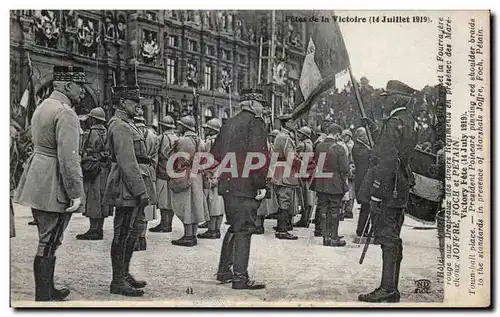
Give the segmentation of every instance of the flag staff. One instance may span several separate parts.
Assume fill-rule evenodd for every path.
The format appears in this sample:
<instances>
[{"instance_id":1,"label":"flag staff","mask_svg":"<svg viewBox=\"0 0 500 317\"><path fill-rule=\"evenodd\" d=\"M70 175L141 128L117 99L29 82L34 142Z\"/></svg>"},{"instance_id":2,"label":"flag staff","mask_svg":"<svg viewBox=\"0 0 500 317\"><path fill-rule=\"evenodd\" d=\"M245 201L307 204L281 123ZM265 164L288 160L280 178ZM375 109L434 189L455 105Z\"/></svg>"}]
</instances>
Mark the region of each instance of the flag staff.
<instances>
[{"instance_id":1,"label":"flag staff","mask_svg":"<svg viewBox=\"0 0 500 317\"><path fill-rule=\"evenodd\" d=\"M348 65L348 69L351 81L355 94L356 98L362 117L367 117L366 114L361 96L359 92L357 81L355 79L353 75L350 63ZM372 135L368 126L365 126L367 133L369 143L370 147L374 145L374 143Z\"/></svg>"}]
</instances>

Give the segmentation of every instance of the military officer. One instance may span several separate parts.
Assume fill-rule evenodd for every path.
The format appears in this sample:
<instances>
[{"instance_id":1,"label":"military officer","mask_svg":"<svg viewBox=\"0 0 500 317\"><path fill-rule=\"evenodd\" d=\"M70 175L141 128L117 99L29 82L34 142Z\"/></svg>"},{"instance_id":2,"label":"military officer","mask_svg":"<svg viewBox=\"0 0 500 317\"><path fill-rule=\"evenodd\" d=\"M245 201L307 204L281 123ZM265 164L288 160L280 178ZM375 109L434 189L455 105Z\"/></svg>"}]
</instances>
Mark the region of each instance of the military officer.
<instances>
[{"instance_id":1,"label":"military officer","mask_svg":"<svg viewBox=\"0 0 500 317\"><path fill-rule=\"evenodd\" d=\"M167 115L158 123L164 128L164 132L158 137L157 142L159 145L158 152L157 177L156 186L157 184L157 195L158 197L157 206L160 210L160 223L155 227L148 230L151 232L172 232L172 222L174 215L172 204L172 193L168 186L168 181L169 177L167 171L167 162L172 150L178 142L179 138L175 133L176 126L175 125L175 121L172 117Z\"/></svg>"},{"instance_id":2,"label":"military officer","mask_svg":"<svg viewBox=\"0 0 500 317\"><path fill-rule=\"evenodd\" d=\"M156 190L156 172L158 157L158 150L157 137L155 133L145 125L146 119L141 115L143 114L142 110L138 111L138 116L134 117L134 122L136 126L143 135L145 139L146 143L146 150L147 156L150 160L148 164L140 164L140 167L148 170L149 174L152 175L151 179L152 179ZM146 207L145 212L145 220L144 228L139 237L136 243L135 251L145 251L147 248L147 239L146 241L147 225L148 221L156 220L156 210L155 201L150 201L150 205Z\"/></svg>"},{"instance_id":3,"label":"military officer","mask_svg":"<svg viewBox=\"0 0 500 317\"><path fill-rule=\"evenodd\" d=\"M257 211L262 199L266 196L267 158L262 168L251 171L247 176L242 172L248 153L259 153L265 158L267 154L267 132L265 122L262 115L266 101L262 91L255 89L245 89L240 92L240 103L241 111L226 121L211 150L214 159L222 164L224 157L229 154L235 154L238 172L236 176L231 173L220 173L218 189L219 193L224 199L225 210L227 219L230 225L223 240L218 270L215 278L222 283L232 282L232 289L260 289L265 288L265 284L259 283L250 279L247 269L250 255L251 237L256 228L255 221Z\"/></svg>"},{"instance_id":4,"label":"military officer","mask_svg":"<svg viewBox=\"0 0 500 317\"><path fill-rule=\"evenodd\" d=\"M111 162L111 168L107 183L104 197L107 204L115 207L114 226L114 234L111 249L111 257L113 277L110 287L110 293L128 296L142 296L144 292L141 288L145 287L147 283L136 279L130 274L129 266L134 250L136 241L144 228L144 208L157 199L152 175L148 167L151 161L148 156L145 137L133 123L133 118L140 109L140 93L138 87L121 86L113 88L113 97L116 107L115 115L109 120L108 138Z\"/></svg>"},{"instance_id":5,"label":"military officer","mask_svg":"<svg viewBox=\"0 0 500 317\"><path fill-rule=\"evenodd\" d=\"M201 151L200 139L195 132L195 121L193 117L189 116L185 116L178 121L179 129L181 136L176 147L175 153L183 153L187 156L174 159L174 170L178 173L182 173L183 177L174 177L170 178L168 185L172 190L172 204L174 212L184 225L184 235L180 239L171 241L173 245L191 247L197 245L197 237L198 223L209 220L209 215L206 200L203 191L203 183L201 171L196 171L192 170L193 160L196 153Z\"/></svg>"},{"instance_id":6,"label":"military officer","mask_svg":"<svg viewBox=\"0 0 500 317\"><path fill-rule=\"evenodd\" d=\"M308 227L312 208L314 204L315 193L309 189L309 184L308 179L304 178L300 184L301 188L302 200L304 204L300 220L293 226L300 227ZM298 138L299 142L297 146L297 152L299 156L310 155L311 162L314 152L314 147L311 138L312 131L309 127L305 126L297 130Z\"/></svg>"},{"instance_id":7,"label":"military officer","mask_svg":"<svg viewBox=\"0 0 500 317\"><path fill-rule=\"evenodd\" d=\"M324 155L324 166L319 166L324 174L331 173L331 176L315 174L309 188L317 193L318 200L317 213L319 213L321 218L320 223L324 246L339 247L345 246L346 242L339 237L338 232L342 199L348 188L345 178L348 171L348 164L347 153L343 146L339 143L340 136L342 132L342 128L338 125L333 123L326 128L327 135L322 143L318 144L315 150L315 161L319 162L321 159L321 155Z\"/></svg>"},{"instance_id":8,"label":"military officer","mask_svg":"<svg viewBox=\"0 0 500 317\"><path fill-rule=\"evenodd\" d=\"M86 83L84 69L80 67L64 66L53 66L54 92L36 108L32 118L32 134L34 151L20 180L14 200L24 205L31 207L33 216L37 223L39 238L38 247L34 263L35 287L35 301L42 301L63 300L71 292L67 289L55 289L54 284L55 252L62 242L64 232L73 213L78 210L84 198L83 177L78 153L79 141L79 124L78 117L71 106L80 102L85 93L84 87Z\"/></svg>"},{"instance_id":9,"label":"military officer","mask_svg":"<svg viewBox=\"0 0 500 317\"><path fill-rule=\"evenodd\" d=\"M109 152L107 146L107 130L105 126L106 120L104 111L100 106L90 111L87 121L90 128L84 139L82 149L82 166L85 166L84 162L87 160L94 162L91 166L97 171L89 173L83 167L84 181L84 187L86 195L86 201L84 215L89 218L90 227L86 233L75 236L80 240L103 240L103 227L105 218L112 215L112 208L104 204L102 199L106 185L110 165L109 158Z\"/></svg>"},{"instance_id":10,"label":"military officer","mask_svg":"<svg viewBox=\"0 0 500 317\"><path fill-rule=\"evenodd\" d=\"M288 230L293 230L291 223L291 219L293 214L295 191L299 185L299 180L294 174L299 171L295 169L295 166L300 165L300 161L297 155L295 142L292 137L290 129L287 125L291 118L291 114L286 114L279 117L282 124L281 130L276 138L272 148L273 155L277 157L277 164L281 166L275 166L272 178L272 182L278 202L278 218L277 231L275 235L278 239L297 240L298 237L288 232ZM294 160L292 166L285 166L291 163L286 159L290 157Z\"/></svg>"},{"instance_id":11,"label":"military officer","mask_svg":"<svg viewBox=\"0 0 500 317\"><path fill-rule=\"evenodd\" d=\"M403 253L402 242L400 234L404 218L404 209L408 200L410 187L414 185L414 178L409 166L410 156L416 144L416 124L406 107L411 101L411 97L415 90L402 82L395 80L389 80L386 89L382 94L387 97L387 107L390 111L388 118L384 120L370 158L370 168L363 182L360 192L360 200L370 203L370 211L374 220L375 232L375 239L381 244L383 263L381 285L370 293L359 295L358 300L368 302L399 302L400 298L398 287L400 269Z\"/></svg>"},{"instance_id":12,"label":"military officer","mask_svg":"<svg viewBox=\"0 0 500 317\"><path fill-rule=\"evenodd\" d=\"M208 230L204 233L198 234L198 238L205 239L217 239L221 237L220 229L224 213L224 202L222 197L218 193L218 180L214 169L206 169L203 174L203 182L204 192L207 202L210 218L208 225ZM217 136L220 132L221 124L220 120L215 117L204 124L203 127L205 130L206 140L203 145L203 151L209 153Z\"/></svg>"}]
</instances>

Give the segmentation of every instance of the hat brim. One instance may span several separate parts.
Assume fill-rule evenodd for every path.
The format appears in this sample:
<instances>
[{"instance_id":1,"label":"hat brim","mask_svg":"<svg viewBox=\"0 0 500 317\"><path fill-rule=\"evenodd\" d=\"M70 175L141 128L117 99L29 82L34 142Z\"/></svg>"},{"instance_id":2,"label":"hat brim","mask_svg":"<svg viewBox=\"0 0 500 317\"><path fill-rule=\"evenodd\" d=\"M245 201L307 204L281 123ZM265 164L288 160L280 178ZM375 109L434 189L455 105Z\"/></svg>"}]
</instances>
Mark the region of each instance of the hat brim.
<instances>
[{"instance_id":1,"label":"hat brim","mask_svg":"<svg viewBox=\"0 0 500 317\"><path fill-rule=\"evenodd\" d=\"M298 130L297 131L297 132L310 138L311 137L310 134L306 134L305 132Z\"/></svg>"},{"instance_id":2,"label":"hat brim","mask_svg":"<svg viewBox=\"0 0 500 317\"><path fill-rule=\"evenodd\" d=\"M168 124L160 122L159 121L159 125L166 127L175 129L176 127L176 126L172 124Z\"/></svg>"},{"instance_id":3,"label":"hat brim","mask_svg":"<svg viewBox=\"0 0 500 317\"><path fill-rule=\"evenodd\" d=\"M396 94L404 96L411 97L411 95L409 94L404 93L399 91L389 90L384 90L381 94L380 92L380 96L387 96L391 94Z\"/></svg>"},{"instance_id":4,"label":"hat brim","mask_svg":"<svg viewBox=\"0 0 500 317\"><path fill-rule=\"evenodd\" d=\"M184 127L193 132L195 132L195 129L185 124L180 121L176 123Z\"/></svg>"},{"instance_id":5,"label":"hat brim","mask_svg":"<svg viewBox=\"0 0 500 317\"><path fill-rule=\"evenodd\" d=\"M105 122L106 122L106 119L101 117L94 116L90 114L87 116L95 119L98 120Z\"/></svg>"}]
</instances>

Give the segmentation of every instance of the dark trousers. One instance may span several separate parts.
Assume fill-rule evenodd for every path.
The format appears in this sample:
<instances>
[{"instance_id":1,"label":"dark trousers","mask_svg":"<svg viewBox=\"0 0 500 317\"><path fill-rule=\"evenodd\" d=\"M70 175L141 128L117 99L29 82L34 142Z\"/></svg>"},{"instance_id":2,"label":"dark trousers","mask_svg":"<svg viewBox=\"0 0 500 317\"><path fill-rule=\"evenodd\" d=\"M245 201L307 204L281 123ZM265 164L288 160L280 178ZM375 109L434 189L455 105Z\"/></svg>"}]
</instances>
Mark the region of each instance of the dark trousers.
<instances>
[{"instance_id":1,"label":"dark trousers","mask_svg":"<svg viewBox=\"0 0 500 317\"><path fill-rule=\"evenodd\" d=\"M371 221L370 219L370 223L366 225L367 220L370 213L370 207L369 203L363 203L362 202L360 211L357 225L356 234L357 236L361 236L363 233L364 228L365 230L365 225L367 226L365 232L366 236L369 233Z\"/></svg>"},{"instance_id":2,"label":"dark trousers","mask_svg":"<svg viewBox=\"0 0 500 317\"><path fill-rule=\"evenodd\" d=\"M385 289L397 289L398 286L400 266L403 256L402 240L400 238L401 229L404 221L404 208L399 208L385 207L382 203L382 211L375 225L375 239L380 243L382 251L383 262L381 284Z\"/></svg>"},{"instance_id":3,"label":"dark trousers","mask_svg":"<svg viewBox=\"0 0 500 317\"><path fill-rule=\"evenodd\" d=\"M340 210L342 206L342 199L344 195L340 194L331 194L318 192L317 195L318 199L317 204L318 204L317 208L317 212L321 215L332 214L336 216L340 215Z\"/></svg>"},{"instance_id":4,"label":"dark trousers","mask_svg":"<svg viewBox=\"0 0 500 317\"><path fill-rule=\"evenodd\" d=\"M256 227L257 210L261 202L253 198L228 195L223 196L227 221L230 225L224 238L221 250L221 256L219 264L219 272L228 271L232 265L235 273L243 274L247 272L250 252L251 240L251 236Z\"/></svg>"},{"instance_id":5,"label":"dark trousers","mask_svg":"<svg viewBox=\"0 0 500 317\"><path fill-rule=\"evenodd\" d=\"M44 211L32 208L33 217L37 223L39 239L37 253L36 255L45 257L54 256L57 249L62 244L63 234L67 227L73 213L63 213Z\"/></svg>"},{"instance_id":6,"label":"dark trousers","mask_svg":"<svg viewBox=\"0 0 500 317\"><path fill-rule=\"evenodd\" d=\"M129 267L132 255L134 251L135 244L145 227L145 220L144 208L130 207L116 207L116 210L114 218L114 234L111 249L111 256L113 271L113 282L119 282L129 274Z\"/></svg>"}]
</instances>

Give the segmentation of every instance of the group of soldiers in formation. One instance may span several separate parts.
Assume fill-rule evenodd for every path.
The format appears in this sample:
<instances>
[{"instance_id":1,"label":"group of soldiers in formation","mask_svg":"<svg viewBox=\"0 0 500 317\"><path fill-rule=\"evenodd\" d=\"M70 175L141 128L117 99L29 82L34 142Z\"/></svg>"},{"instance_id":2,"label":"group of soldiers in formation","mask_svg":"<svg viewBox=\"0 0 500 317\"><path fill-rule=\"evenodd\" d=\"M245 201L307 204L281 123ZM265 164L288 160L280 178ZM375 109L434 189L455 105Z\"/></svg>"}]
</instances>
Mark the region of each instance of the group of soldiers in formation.
<instances>
[{"instance_id":1,"label":"group of soldiers in formation","mask_svg":"<svg viewBox=\"0 0 500 317\"><path fill-rule=\"evenodd\" d=\"M74 212L82 211L91 224L89 230L76 237L81 240L102 240L104 218L114 215L113 238L110 251L113 274L109 292L129 296L143 296L147 282L135 279L130 273L130 263L134 251L146 250L147 222L156 219L156 209L160 209L160 223L148 231L159 233L171 233L174 214L184 225L184 235L171 243L177 246L192 247L197 245L199 239L220 239L224 214L229 227L223 239L216 279L222 283L232 283L232 289L263 289L265 285L250 279L247 272L252 234L264 234L264 219L277 216L275 235L277 239L295 240L299 238L292 234L293 227L309 227L312 217L315 225L314 236L323 237L323 246L342 247L347 244L338 233L340 220L353 217L352 211L355 197L362 204L356 234L360 238L372 230L382 249L383 265L381 285L371 293L360 295L359 300L373 302L399 302L398 280L402 253L400 234L405 206L412 180L408 165L409 155L415 144L414 122L405 107L413 90L399 81L389 81L386 91L391 112L380 128L372 122L366 122L376 141L372 146L365 127L360 127L353 133L332 122L327 122L315 132L306 126L295 127L291 115L281 115L281 129L269 132L264 119L267 103L261 90L245 89L240 94L239 112L224 123L214 117L203 124L205 139L200 139L195 119L188 115L176 121L168 115L159 121L162 133L157 135L155 129L147 126L141 108L139 87L113 87L114 116L108 121L102 108L93 108L87 116L78 117L73 108L84 96L85 74L83 68L54 66L54 92L35 109L31 123L33 153L27 163L14 196L14 201L30 207L39 232L39 242L34 264L36 301L64 300L71 292L67 289L57 289L54 285L55 252L62 242L62 235ZM246 176L216 172L217 166L228 153L235 153L238 167L246 162L245 153L258 152L268 157L270 153L276 153L278 165L272 167L267 164ZM196 152L210 152L216 161L212 166L185 177L171 177L169 169L190 172ZM298 171L308 152L312 158L306 162L310 176L301 178L285 172L287 157L293 156L292 171ZM327 154L321 168L329 177L313 177L321 153ZM187 158L177 158L172 167L167 163L174 153L188 153ZM298 209L302 215L295 225L292 220ZM275 168L272 177L268 175L268 168ZM207 227L206 232L198 233L199 227Z\"/></svg>"}]
</instances>

